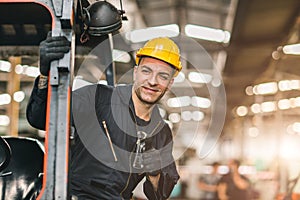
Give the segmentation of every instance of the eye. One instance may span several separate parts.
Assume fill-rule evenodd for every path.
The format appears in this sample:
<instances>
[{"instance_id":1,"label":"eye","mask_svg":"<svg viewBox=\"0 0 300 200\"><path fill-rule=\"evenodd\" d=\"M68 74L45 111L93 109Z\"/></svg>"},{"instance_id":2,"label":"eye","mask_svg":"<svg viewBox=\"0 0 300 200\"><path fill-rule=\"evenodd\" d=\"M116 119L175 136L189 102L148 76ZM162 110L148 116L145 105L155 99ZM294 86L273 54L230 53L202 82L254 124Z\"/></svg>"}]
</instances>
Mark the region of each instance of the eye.
<instances>
[{"instance_id":1,"label":"eye","mask_svg":"<svg viewBox=\"0 0 300 200\"><path fill-rule=\"evenodd\" d=\"M160 79L165 81L168 80L169 80L169 75L165 74L159 74Z\"/></svg>"},{"instance_id":2,"label":"eye","mask_svg":"<svg viewBox=\"0 0 300 200\"><path fill-rule=\"evenodd\" d=\"M144 74L150 74L152 72L150 70L146 68L142 68L141 72Z\"/></svg>"}]
</instances>

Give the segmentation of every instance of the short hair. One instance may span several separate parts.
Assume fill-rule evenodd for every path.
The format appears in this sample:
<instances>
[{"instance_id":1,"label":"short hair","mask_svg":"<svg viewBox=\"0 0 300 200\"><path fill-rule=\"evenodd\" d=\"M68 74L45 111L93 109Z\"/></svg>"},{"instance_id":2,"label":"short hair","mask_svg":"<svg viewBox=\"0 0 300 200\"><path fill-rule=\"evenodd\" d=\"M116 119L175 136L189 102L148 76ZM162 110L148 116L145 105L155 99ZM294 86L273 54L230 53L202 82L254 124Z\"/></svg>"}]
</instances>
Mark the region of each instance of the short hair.
<instances>
[{"instance_id":1,"label":"short hair","mask_svg":"<svg viewBox=\"0 0 300 200\"><path fill-rule=\"evenodd\" d=\"M218 162L213 162L211 165L214 167L219 166L221 164Z\"/></svg>"},{"instance_id":2,"label":"short hair","mask_svg":"<svg viewBox=\"0 0 300 200\"><path fill-rule=\"evenodd\" d=\"M236 159L232 159L232 163L236 164L238 167L239 167L241 163L240 160Z\"/></svg>"},{"instance_id":3,"label":"short hair","mask_svg":"<svg viewBox=\"0 0 300 200\"><path fill-rule=\"evenodd\" d=\"M172 69L172 77L176 72L177 71L176 67L169 63L165 61L154 57L148 56L141 56L138 63L137 62L137 66L139 66L143 58L147 58L145 57L156 59L161 61L169 65Z\"/></svg>"}]
</instances>

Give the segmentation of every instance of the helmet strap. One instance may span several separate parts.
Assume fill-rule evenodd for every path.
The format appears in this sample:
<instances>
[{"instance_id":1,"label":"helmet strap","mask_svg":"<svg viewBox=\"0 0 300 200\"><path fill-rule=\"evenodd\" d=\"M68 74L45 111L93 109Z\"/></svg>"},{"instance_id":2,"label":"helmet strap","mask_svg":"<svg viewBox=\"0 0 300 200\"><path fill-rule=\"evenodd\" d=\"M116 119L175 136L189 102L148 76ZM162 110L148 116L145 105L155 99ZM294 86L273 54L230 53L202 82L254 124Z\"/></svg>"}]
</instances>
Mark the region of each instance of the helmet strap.
<instances>
[{"instance_id":1,"label":"helmet strap","mask_svg":"<svg viewBox=\"0 0 300 200\"><path fill-rule=\"evenodd\" d=\"M80 38L80 42L83 44L87 42L90 38L87 32L87 30L83 30L85 31L81 34Z\"/></svg>"}]
</instances>

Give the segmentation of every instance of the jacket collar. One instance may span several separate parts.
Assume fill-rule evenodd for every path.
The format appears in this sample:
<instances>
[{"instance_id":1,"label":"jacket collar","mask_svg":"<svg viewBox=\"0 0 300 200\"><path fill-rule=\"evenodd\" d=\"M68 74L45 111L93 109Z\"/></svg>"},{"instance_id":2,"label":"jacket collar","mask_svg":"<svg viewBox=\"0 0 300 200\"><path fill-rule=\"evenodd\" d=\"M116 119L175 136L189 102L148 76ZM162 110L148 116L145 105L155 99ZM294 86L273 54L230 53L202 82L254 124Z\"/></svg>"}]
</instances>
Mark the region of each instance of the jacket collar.
<instances>
[{"instance_id":1,"label":"jacket collar","mask_svg":"<svg viewBox=\"0 0 300 200\"><path fill-rule=\"evenodd\" d=\"M164 122L159 112L158 106L156 105L154 105L154 107L152 111L150 120L149 124L145 127L139 126L138 127L139 130L143 130L147 132L148 134L154 130L155 130L153 134L157 133L163 126L164 124ZM129 107L132 113L135 118L137 117L134 109L134 105L129 102L131 102L130 100L132 96L132 89L133 85L131 83L130 85L126 85L118 86L116 88L117 93L121 100L121 102ZM134 119L135 121L136 123L136 119Z\"/></svg>"}]
</instances>

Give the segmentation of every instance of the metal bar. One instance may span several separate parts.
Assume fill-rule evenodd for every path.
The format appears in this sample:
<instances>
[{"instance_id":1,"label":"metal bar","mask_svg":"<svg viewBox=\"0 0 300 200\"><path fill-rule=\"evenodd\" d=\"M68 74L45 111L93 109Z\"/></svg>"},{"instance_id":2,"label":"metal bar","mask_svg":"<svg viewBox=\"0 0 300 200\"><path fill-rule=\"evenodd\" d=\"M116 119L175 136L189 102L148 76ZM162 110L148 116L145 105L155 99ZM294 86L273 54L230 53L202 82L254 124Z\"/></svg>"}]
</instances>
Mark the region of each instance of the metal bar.
<instances>
[{"instance_id":1,"label":"metal bar","mask_svg":"<svg viewBox=\"0 0 300 200\"><path fill-rule=\"evenodd\" d=\"M113 45L113 41L112 34L108 34L106 39L103 42L104 47L103 50L103 54L105 54L104 59L105 66L107 66L105 71L106 77L106 78L108 85L114 86L116 81L115 78L115 66L112 55Z\"/></svg>"},{"instance_id":2,"label":"metal bar","mask_svg":"<svg viewBox=\"0 0 300 200\"><path fill-rule=\"evenodd\" d=\"M46 147L45 166L45 174L44 183L41 196L41 199L45 200L62 199L69 199L68 175L69 161L69 144L70 122L70 112L71 90L71 78L73 69L74 49L67 53L66 53L62 59L51 62L49 82L47 114L47 133L45 143ZM65 36L72 43L70 48L75 49L75 41L73 38L74 32L73 28L72 15L74 13L72 9L76 10L72 0L66 0L63 2L60 0L52 0L53 5L59 5L58 1L63 5L62 9L62 13L58 12L57 7L51 9L55 14L53 19L52 36Z\"/></svg>"},{"instance_id":3,"label":"metal bar","mask_svg":"<svg viewBox=\"0 0 300 200\"><path fill-rule=\"evenodd\" d=\"M17 102L13 99L14 93L20 90L20 75L16 73L15 72L15 67L19 64L21 63L21 57L10 57L9 60L11 64L12 69L8 76L9 82L8 80L7 88L8 92L12 98L12 100L10 104L8 106L8 115L11 120L8 128L9 129L8 131L9 135L17 137L18 136L18 132L19 112L19 102Z\"/></svg>"}]
</instances>

